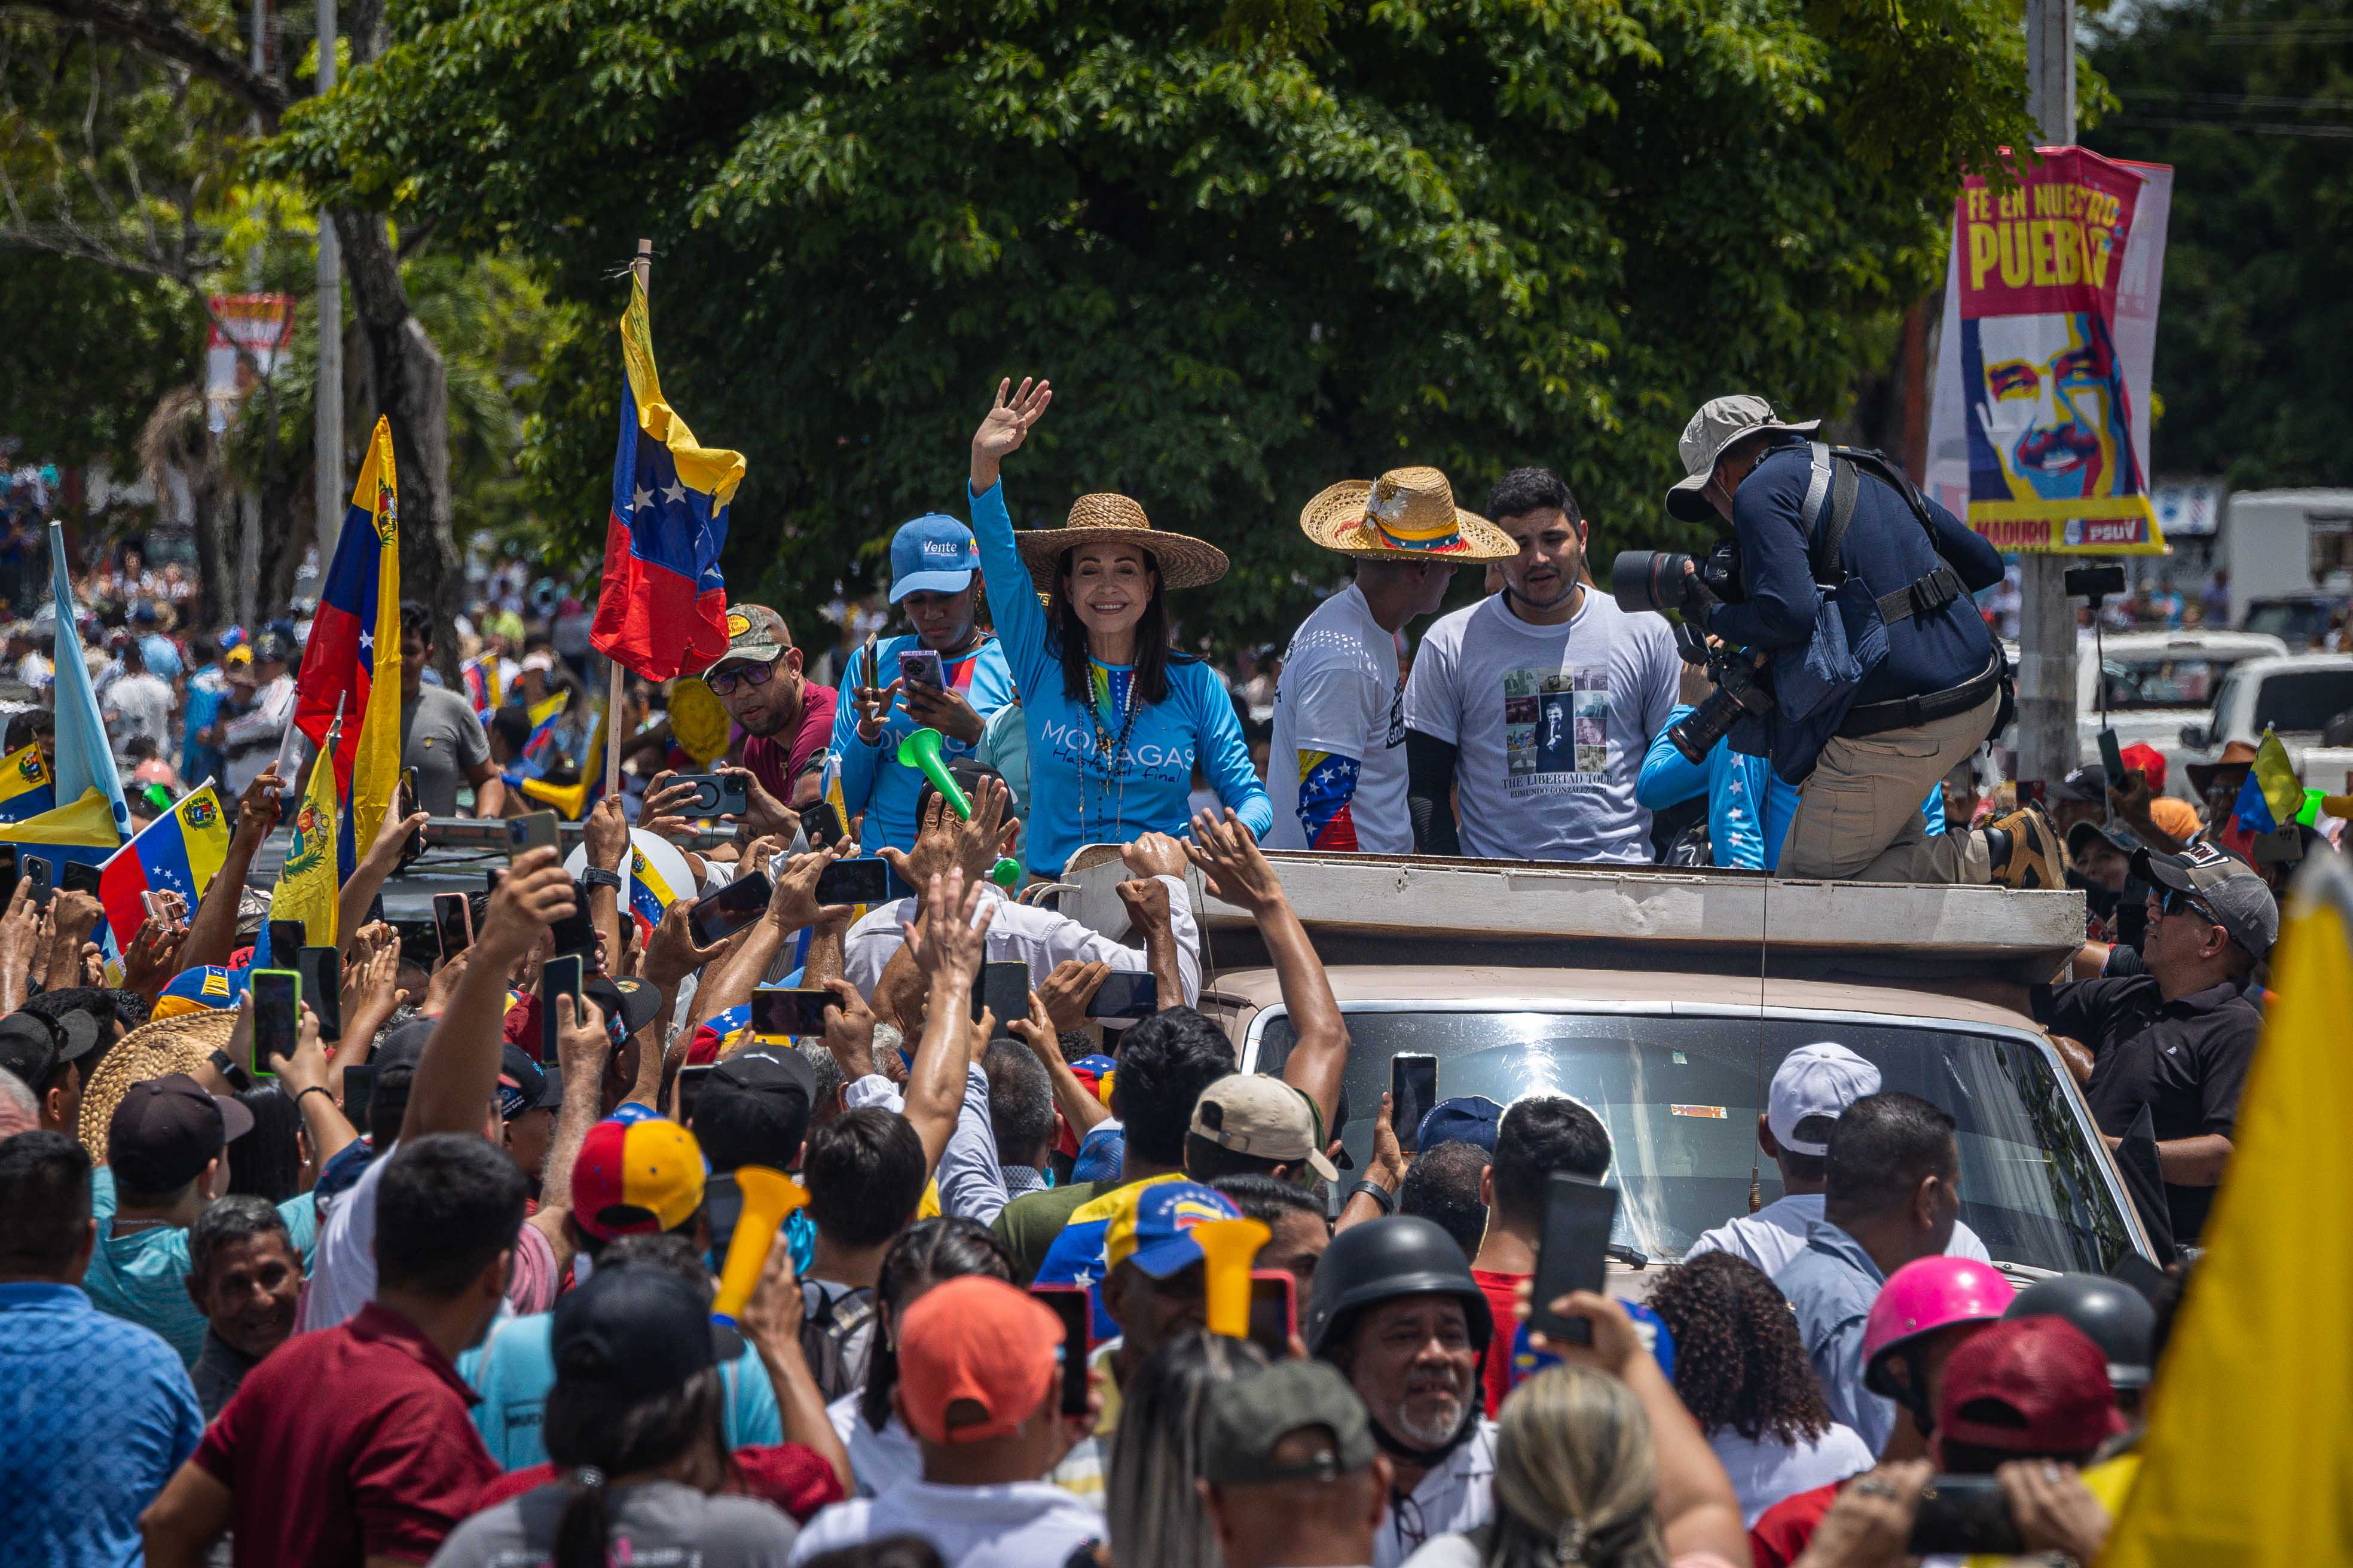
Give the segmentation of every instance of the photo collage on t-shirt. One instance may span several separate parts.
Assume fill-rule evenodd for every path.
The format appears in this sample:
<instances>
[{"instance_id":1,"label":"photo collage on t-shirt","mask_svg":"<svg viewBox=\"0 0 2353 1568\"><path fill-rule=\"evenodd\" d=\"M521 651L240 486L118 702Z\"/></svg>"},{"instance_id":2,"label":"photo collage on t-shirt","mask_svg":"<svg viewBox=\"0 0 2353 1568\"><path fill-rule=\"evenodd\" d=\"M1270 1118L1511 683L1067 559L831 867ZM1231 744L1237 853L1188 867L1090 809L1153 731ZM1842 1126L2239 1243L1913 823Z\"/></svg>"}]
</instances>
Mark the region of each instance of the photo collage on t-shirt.
<instances>
[{"instance_id":1,"label":"photo collage on t-shirt","mask_svg":"<svg viewBox=\"0 0 2353 1568\"><path fill-rule=\"evenodd\" d=\"M1574 667L1506 671L1504 677L1504 736L1508 779L1513 785L1556 789L1602 785L1608 765L1610 699L1605 668Z\"/></svg>"}]
</instances>

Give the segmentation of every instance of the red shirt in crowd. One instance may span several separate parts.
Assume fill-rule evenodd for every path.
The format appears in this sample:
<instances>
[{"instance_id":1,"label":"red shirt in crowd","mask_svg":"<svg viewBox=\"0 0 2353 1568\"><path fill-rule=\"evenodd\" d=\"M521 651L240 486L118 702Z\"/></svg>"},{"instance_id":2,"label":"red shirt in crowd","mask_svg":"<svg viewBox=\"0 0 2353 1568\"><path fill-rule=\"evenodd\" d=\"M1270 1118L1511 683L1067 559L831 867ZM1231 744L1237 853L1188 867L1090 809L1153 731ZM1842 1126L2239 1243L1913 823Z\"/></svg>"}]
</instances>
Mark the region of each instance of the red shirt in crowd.
<instances>
[{"instance_id":1,"label":"red shirt in crowd","mask_svg":"<svg viewBox=\"0 0 2353 1568\"><path fill-rule=\"evenodd\" d=\"M744 763L775 800L789 807L794 802L794 784L809 763L828 747L835 721L838 700L837 689L810 681L803 681L801 721L787 741L782 737L748 737L743 750Z\"/></svg>"},{"instance_id":2,"label":"red shirt in crowd","mask_svg":"<svg viewBox=\"0 0 2353 1568\"><path fill-rule=\"evenodd\" d=\"M431 1558L485 1484L500 1474L468 1415L477 1399L448 1357L406 1318L373 1301L337 1328L294 1337L253 1369L206 1432L193 1458L234 1493L232 1527L239 1568L304 1568L384 1556L421 1563Z\"/></svg>"},{"instance_id":3,"label":"red shirt in crowd","mask_svg":"<svg viewBox=\"0 0 2353 1568\"><path fill-rule=\"evenodd\" d=\"M1511 1387L1512 1348L1517 1322L1517 1288L1529 1275L1473 1268L1471 1274L1489 1303L1493 1323L1493 1334L1486 1354L1482 1371L1485 1413L1490 1419L1496 1418L1501 1405Z\"/></svg>"},{"instance_id":4,"label":"red shirt in crowd","mask_svg":"<svg viewBox=\"0 0 2353 1568\"><path fill-rule=\"evenodd\" d=\"M733 1449L725 1494L751 1497L768 1502L804 1524L819 1510L847 1497L839 1477L828 1462L802 1443L788 1442L779 1445L749 1446ZM470 1514L483 1511L505 1501L561 1479L563 1474L552 1461L499 1474L476 1495L466 1510Z\"/></svg>"},{"instance_id":5,"label":"red shirt in crowd","mask_svg":"<svg viewBox=\"0 0 2353 1568\"><path fill-rule=\"evenodd\" d=\"M1778 1501L1759 1516L1750 1532L1750 1542L1756 1568L1788 1568L1802 1554L1845 1482L1841 1481L1793 1494Z\"/></svg>"}]
</instances>

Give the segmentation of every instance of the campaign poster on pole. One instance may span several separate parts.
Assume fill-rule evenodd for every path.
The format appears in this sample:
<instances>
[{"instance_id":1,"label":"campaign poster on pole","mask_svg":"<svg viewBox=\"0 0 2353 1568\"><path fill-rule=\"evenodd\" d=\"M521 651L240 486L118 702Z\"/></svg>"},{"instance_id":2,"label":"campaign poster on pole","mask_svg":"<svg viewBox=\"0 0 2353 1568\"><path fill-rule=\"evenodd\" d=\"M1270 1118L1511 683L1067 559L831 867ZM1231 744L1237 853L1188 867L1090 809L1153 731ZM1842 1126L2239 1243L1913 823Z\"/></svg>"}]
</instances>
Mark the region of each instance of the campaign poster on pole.
<instances>
[{"instance_id":1,"label":"campaign poster on pole","mask_svg":"<svg viewBox=\"0 0 2353 1568\"><path fill-rule=\"evenodd\" d=\"M2015 183L1969 175L1957 201L1931 422L1927 492L2002 550L2105 554L2162 553L2167 550L2155 513L2149 464L2149 397L2172 169L2116 161L2075 146L2040 148L2038 163L2017 170Z\"/></svg>"}]
</instances>

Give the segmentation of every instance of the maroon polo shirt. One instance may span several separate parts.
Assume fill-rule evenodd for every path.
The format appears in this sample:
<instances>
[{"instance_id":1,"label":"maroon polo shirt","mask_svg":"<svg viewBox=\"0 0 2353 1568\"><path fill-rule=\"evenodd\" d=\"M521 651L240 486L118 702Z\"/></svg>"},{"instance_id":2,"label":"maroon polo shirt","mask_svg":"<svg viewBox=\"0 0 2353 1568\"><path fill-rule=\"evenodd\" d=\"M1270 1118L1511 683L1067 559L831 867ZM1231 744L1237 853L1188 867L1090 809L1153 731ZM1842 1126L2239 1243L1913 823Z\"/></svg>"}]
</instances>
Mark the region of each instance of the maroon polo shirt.
<instances>
[{"instance_id":1,"label":"maroon polo shirt","mask_svg":"<svg viewBox=\"0 0 2353 1568\"><path fill-rule=\"evenodd\" d=\"M790 737L748 737L744 743L744 764L776 801L789 807L793 805L795 781L829 745L838 703L837 689L810 681L803 682L803 711L799 724Z\"/></svg>"},{"instance_id":2,"label":"maroon polo shirt","mask_svg":"<svg viewBox=\"0 0 2353 1568\"><path fill-rule=\"evenodd\" d=\"M372 1301L344 1325L291 1339L253 1369L206 1432L193 1458L234 1492L233 1528L238 1568L323 1568L384 1555L420 1563L431 1558L484 1485L499 1474L468 1414L476 1398L443 1352L401 1315Z\"/></svg>"}]
</instances>

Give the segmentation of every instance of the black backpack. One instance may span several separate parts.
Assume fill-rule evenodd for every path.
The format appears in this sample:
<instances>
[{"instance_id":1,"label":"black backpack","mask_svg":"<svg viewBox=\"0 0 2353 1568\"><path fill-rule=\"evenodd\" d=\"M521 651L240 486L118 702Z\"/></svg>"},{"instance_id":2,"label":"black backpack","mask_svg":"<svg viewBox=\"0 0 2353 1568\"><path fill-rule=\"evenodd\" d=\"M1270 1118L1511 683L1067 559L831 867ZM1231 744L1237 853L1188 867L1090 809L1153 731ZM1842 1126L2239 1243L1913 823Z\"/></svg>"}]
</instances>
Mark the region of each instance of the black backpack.
<instances>
[{"instance_id":1,"label":"black backpack","mask_svg":"<svg viewBox=\"0 0 2353 1568\"><path fill-rule=\"evenodd\" d=\"M854 1288L827 1300L827 1291L818 1281L802 1281L804 1313L798 1342L813 1379L827 1403L863 1388L872 1345L871 1332L854 1353L850 1342L861 1330L871 1330L876 1317L871 1288Z\"/></svg>"}]
</instances>

